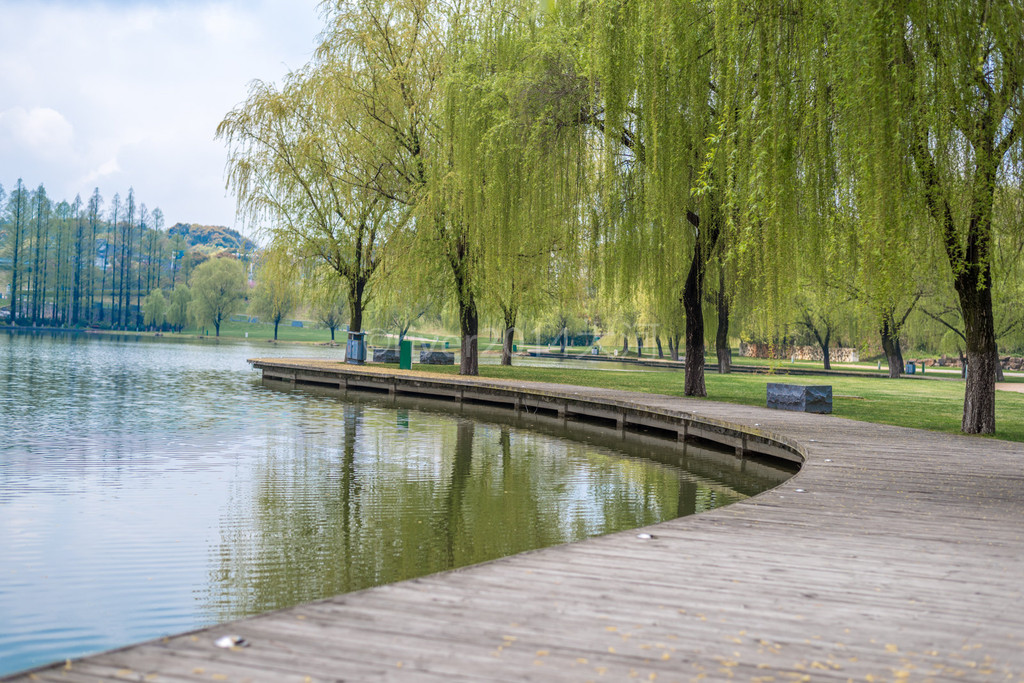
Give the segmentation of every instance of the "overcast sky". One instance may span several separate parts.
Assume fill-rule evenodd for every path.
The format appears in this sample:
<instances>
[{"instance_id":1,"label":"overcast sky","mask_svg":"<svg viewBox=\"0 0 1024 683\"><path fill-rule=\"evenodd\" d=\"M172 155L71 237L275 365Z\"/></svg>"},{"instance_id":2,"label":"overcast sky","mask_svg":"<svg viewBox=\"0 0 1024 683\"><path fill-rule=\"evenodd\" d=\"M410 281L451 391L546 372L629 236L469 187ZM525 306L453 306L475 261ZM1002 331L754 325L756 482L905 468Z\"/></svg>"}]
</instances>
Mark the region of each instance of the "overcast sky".
<instances>
[{"instance_id":1,"label":"overcast sky","mask_svg":"<svg viewBox=\"0 0 1024 683\"><path fill-rule=\"evenodd\" d=\"M288 70L300 68L311 56L321 24L317 0L0 0L0 182L8 193L20 176L29 188L44 184L51 199L71 201L79 193L85 201L97 186L106 202L133 187L139 202L163 211L167 227L177 222L232 226L250 233L251 229L236 222L234 199L224 190L225 147L214 139L216 126L228 111L244 100L251 80L279 81Z\"/></svg>"}]
</instances>

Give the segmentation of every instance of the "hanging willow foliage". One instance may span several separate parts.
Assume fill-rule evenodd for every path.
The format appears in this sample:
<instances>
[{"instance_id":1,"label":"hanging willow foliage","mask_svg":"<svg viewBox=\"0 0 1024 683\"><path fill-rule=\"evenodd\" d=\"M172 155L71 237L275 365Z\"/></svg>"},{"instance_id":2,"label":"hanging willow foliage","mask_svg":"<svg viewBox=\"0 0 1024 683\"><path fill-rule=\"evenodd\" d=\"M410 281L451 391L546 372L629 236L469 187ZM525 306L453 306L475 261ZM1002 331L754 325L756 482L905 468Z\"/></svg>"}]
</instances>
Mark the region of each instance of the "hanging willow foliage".
<instances>
[{"instance_id":1,"label":"hanging willow foliage","mask_svg":"<svg viewBox=\"0 0 1024 683\"><path fill-rule=\"evenodd\" d=\"M703 376L704 335L703 312L704 273L708 263L718 249L724 218L724 186L728 179L728 162L723 143L732 108L721 98L713 3L694 1L664 3L651 0L602 0L587 5L592 33L591 67L596 103L592 116L594 125L602 131L603 191L606 226L603 237L606 282L611 290L625 291L639 286L651 290L651 306L666 320L674 304L685 309L687 367L685 394L706 395Z\"/></svg>"},{"instance_id":2,"label":"hanging willow foliage","mask_svg":"<svg viewBox=\"0 0 1024 683\"><path fill-rule=\"evenodd\" d=\"M577 261L572 247L578 243L581 172L579 161L583 139L576 121L587 88L564 53L566 34L557 14L541 11L533 1L480 2L469 13L445 82L445 118L450 150L442 203L436 210L457 212L459 223L467 230L466 253L472 253L472 267L466 271L474 300L499 312L507 332L507 345L521 306L535 303L547 283L559 281L558 272L572 269Z\"/></svg>"},{"instance_id":3,"label":"hanging willow foliage","mask_svg":"<svg viewBox=\"0 0 1024 683\"><path fill-rule=\"evenodd\" d=\"M963 427L966 432L994 430L995 340L992 307L992 211L998 186L1019 183L1024 99L1024 7L1008 1L847 1L842 2L796 1L757 4L723 3L719 5L722 63L736 65L735 75L722 80L741 105L734 154L748 154L754 168L747 177L739 173L729 201L736 204L734 234L740 253L767 276L760 285L769 302L786 298L779 276L789 267L786 254L811 254L794 262L810 265L820 260L826 276L846 280L882 306L918 284L918 272L935 272L941 261L954 284L965 324L969 367Z\"/></svg>"}]
</instances>

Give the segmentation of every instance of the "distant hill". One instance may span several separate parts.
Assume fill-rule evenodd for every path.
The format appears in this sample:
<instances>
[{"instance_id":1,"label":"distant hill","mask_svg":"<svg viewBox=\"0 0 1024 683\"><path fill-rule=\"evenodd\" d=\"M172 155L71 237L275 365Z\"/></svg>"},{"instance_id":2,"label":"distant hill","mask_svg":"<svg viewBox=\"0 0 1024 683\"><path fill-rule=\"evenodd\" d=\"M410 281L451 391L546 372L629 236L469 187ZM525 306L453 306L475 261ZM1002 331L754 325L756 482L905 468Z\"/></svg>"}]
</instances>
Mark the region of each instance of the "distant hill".
<instances>
[{"instance_id":1,"label":"distant hill","mask_svg":"<svg viewBox=\"0 0 1024 683\"><path fill-rule=\"evenodd\" d=\"M221 226L207 226L196 224L177 223L169 229L170 236L181 235L189 246L203 252L210 253L225 251L239 251L250 252L257 248L256 244L233 229Z\"/></svg>"}]
</instances>

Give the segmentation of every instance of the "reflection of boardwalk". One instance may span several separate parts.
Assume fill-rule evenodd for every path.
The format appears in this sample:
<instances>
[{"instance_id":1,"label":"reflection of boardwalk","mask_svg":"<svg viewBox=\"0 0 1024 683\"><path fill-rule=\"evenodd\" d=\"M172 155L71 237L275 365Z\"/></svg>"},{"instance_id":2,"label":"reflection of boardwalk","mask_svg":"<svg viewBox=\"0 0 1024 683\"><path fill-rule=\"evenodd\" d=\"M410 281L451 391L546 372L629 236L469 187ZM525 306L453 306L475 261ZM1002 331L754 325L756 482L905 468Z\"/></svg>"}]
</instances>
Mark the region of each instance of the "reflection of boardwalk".
<instances>
[{"instance_id":1,"label":"reflection of boardwalk","mask_svg":"<svg viewBox=\"0 0 1024 683\"><path fill-rule=\"evenodd\" d=\"M653 539L641 540L633 531L528 553L456 571L354 593L202 631L142 645L37 672L35 680L242 680L267 681L410 679L660 680L727 679L769 681L1024 680L1024 449L1022 445L712 402L532 383L523 389L614 406L644 404L655 410L688 412L792 438L808 457L802 472L779 488L733 506L647 528ZM213 640L229 632L244 636L252 646L232 651L215 648ZM482 381L508 389L511 383Z\"/></svg>"}]
</instances>

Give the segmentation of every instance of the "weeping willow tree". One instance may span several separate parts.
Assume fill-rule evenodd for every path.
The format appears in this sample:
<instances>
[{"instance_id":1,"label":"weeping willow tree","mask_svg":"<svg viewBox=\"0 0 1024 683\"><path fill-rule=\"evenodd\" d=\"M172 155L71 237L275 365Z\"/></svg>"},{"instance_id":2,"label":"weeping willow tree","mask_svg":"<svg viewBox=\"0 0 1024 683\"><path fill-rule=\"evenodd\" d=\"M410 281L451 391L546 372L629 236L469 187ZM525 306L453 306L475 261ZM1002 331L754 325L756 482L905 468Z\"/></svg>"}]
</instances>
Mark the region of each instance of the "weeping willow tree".
<instances>
[{"instance_id":1,"label":"weeping willow tree","mask_svg":"<svg viewBox=\"0 0 1024 683\"><path fill-rule=\"evenodd\" d=\"M444 264L448 290L457 308L461 339L460 373L473 375L478 372L478 336L481 306L493 302L501 309L508 329L513 329L518 311L552 252L557 251L564 224L555 217L572 215L574 176L557 157L563 147L547 116L558 103L560 93L548 93L548 101L537 104L536 92L530 90L532 70L519 68L531 60L541 15L533 2L508 0L440 4L421 0L366 0L335 5L318 58L353 65L360 76L351 80L344 95L364 112L371 126L395 142L382 158L388 181L374 184L374 190L409 207L414 217L418 253L425 262Z\"/></svg>"},{"instance_id":2,"label":"weeping willow tree","mask_svg":"<svg viewBox=\"0 0 1024 683\"><path fill-rule=\"evenodd\" d=\"M511 364L512 346L520 311L537 308L559 298L551 289L568 277L579 281L579 206L584 177L580 151L585 145L584 131L574 124L581 104L589 98L586 80L573 68L574 60L566 46L579 45L579 27L553 8L543 9L533 0L506 0L481 3L474 8L473 30L463 37L462 52L447 81L453 145L452 172L465 224L474 226L483 236L478 248L483 278L477 277L481 303L499 315L502 322L502 364Z\"/></svg>"},{"instance_id":3,"label":"weeping willow tree","mask_svg":"<svg viewBox=\"0 0 1024 683\"><path fill-rule=\"evenodd\" d=\"M928 212L932 239L943 247L963 317L968 368L962 428L967 433L993 433L995 429L995 383L999 365L993 311L993 209L998 185L1018 181L1023 170L1021 136L1024 131L1024 9L1017 3L993 1L956 2L863 3L842 7L836 26L837 39L848 42L850 54L836 70L846 91L887 92L890 99L871 102L894 120L891 142L900 155L895 160L923 199ZM894 153L877 149L878 142L860 139L856 148L868 156ZM847 101L851 116L864 111L863 101L851 96ZM869 176L857 180L872 187L879 179Z\"/></svg>"},{"instance_id":4,"label":"weeping willow tree","mask_svg":"<svg viewBox=\"0 0 1024 683\"><path fill-rule=\"evenodd\" d=\"M277 342L280 322L295 309L299 302L299 295L295 260L285 245L276 244L261 252L257 258L256 285L250 297L250 310L262 320L272 322L274 326L273 340Z\"/></svg>"},{"instance_id":5,"label":"weeping willow tree","mask_svg":"<svg viewBox=\"0 0 1024 683\"><path fill-rule=\"evenodd\" d=\"M446 105L452 100L445 80L469 32L469 7L459 3L441 3L424 0L360 0L324 3L328 22L316 59L349 67L352 77L341 82L339 96L361 113L366 124L358 129L369 141L387 140L387 145L371 144L373 157L381 162L381 172L364 187L407 208L418 238L417 252L425 259L444 262L459 312L461 339L460 373L477 374L478 305L482 232L477 224L467 222L460 185L454 170L459 151L456 130L463 119Z\"/></svg>"},{"instance_id":6,"label":"weeping willow tree","mask_svg":"<svg viewBox=\"0 0 1024 683\"><path fill-rule=\"evenodd\" d=\"M655 281L661 301L658 308L662 310L681 300L685 321L685 395L705 397L704 364L705 336L703 303L706 271L722 233L725 216L723 185L728 181L726 160L720 152L725 125L733 115L720 94L714 6L711 2L689 1L665 3L654 0L606 0L588 5L593 33L591 64L597 101L590 120L603 134L602 146L608 218L602 241L607 242L606 275L610 281ZM673 285L684 275L681 298Z\"/></svg>"},{"instance_id":7,"label":"weeping willow tree","mask_svg":"<svg viewBox=\"0 0 1024 683\"><path fill-rule=\"evenodd\" d=\"M385 157L391 149L391 141L374 129L372 120L347 97L347 85L361 76L351 64L323 61L288 75L282 87L255 81L247 100L227 115L216 132L229 146L228 178L242 215L259 226L276 247L325 264L347 284L350 331L361 332L363 313L371 285L391 236L404 226L409 213L380 189L381 183L389 182Z\"/></svg>"},{"instance_id":8,"label":"weeping willow tree","mask_svg":"<svg viewBox=\"0 0 1024 683\"><path fill-rule=\"evenodd\" d=\"M778 3L759 8L723 3L720 44L737 70L727 87L743 104L735 150L750 150L753 166L731 194L738 210L737 233L749 251L759 253L768 282L762 283L769 301L780 301L785 287L776 282L791 270L789 263L779 257L797 247L820 255L820 263L843 263L871 288L873 298L886 303L902 292L909 268L945 268L951 275L964 323L968 367L962 428L967 433L992 433L995 428L994 385L998 361L993 316L993 207L998 187L1020 182L1024 101L1024 10L1017 3L994 1L845 2ZM743 74L756 74L754 88L744 81Z\"/></svg>"}]
</instances>

